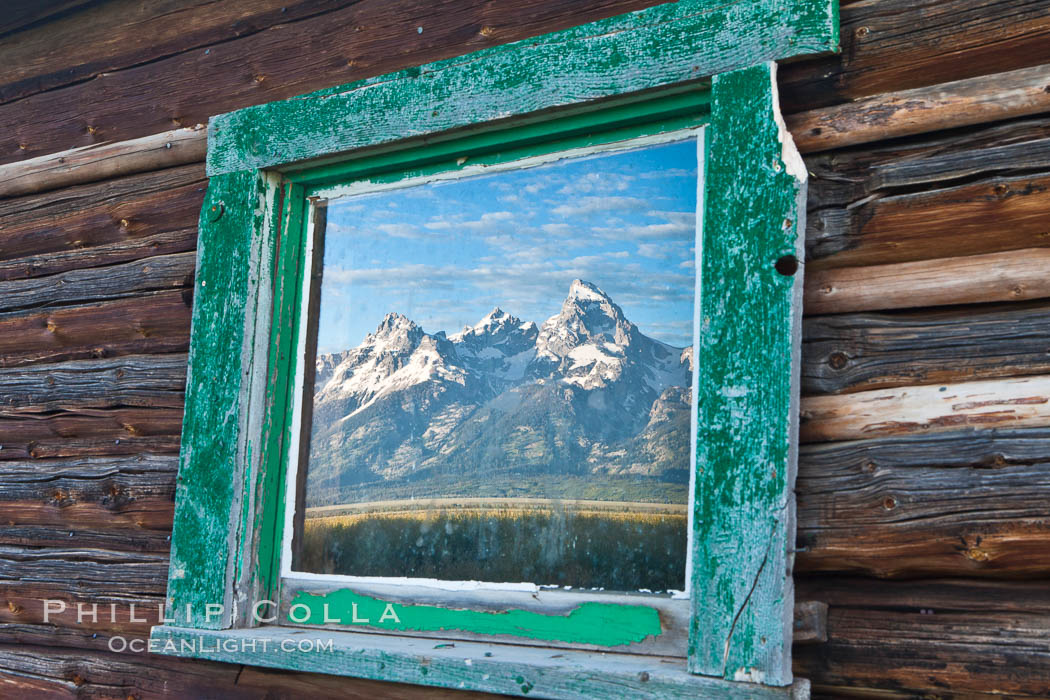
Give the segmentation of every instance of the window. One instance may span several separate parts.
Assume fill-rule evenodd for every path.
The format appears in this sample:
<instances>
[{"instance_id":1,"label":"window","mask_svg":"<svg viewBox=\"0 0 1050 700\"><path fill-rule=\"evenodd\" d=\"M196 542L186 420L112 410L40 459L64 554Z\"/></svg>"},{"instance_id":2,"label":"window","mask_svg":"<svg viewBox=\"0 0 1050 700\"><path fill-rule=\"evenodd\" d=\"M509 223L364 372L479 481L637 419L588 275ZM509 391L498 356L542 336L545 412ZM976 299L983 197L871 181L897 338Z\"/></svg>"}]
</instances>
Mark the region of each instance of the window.
<instances>
[{"instance_id":1,"label":"window","mask_svg":"<svg viewBox=\"0 0 1050 700\"><path fill-rule=\"evenodd\" d=\"M757 2L714 7L698 1L658 7L556 34L213 119L209 134L209 194L202 214L189 376L166 624L153 632L154 651L245 663L497 692L561 697L718 692L790 694L791 557L805 171L777 114L773 59L835 47L835 9L816 2L794 3L790 12ZM740 41L726 49L720 37L736 26Z\"/></svg>"}]
</instances>

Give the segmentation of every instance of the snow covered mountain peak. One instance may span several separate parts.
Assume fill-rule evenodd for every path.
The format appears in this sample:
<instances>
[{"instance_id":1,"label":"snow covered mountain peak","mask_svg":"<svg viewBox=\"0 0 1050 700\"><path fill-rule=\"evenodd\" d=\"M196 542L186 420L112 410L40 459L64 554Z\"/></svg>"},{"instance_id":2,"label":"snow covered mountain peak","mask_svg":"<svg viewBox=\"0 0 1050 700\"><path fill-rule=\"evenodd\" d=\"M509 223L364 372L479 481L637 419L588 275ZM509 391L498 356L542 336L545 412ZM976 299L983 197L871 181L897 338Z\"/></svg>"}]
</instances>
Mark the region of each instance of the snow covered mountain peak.
<instances>
[{"instance_id":1,"label":"snow covered mountain peak","mask_svg":"<svg viewBox=\"0 0 1050 700\"><path fill-rule=\"evenodd\" d=\"M466 327L461 332L449 337L461 359L473 369L492 375L502 380L519 379L523 376L524 367L534 356L534 348L538 330L535 323L522 321L496 307L475 325Z\"/></svg>"},{"instance_id":2,"label":"snow covered mountain peak","mask_svg":"<svg viewBox=\"0 0 1050 700\"><path fill-rule=\"evenodd\" d=\"M682 452L677 447L689 429L691 352L647 337L599 287L582 280L574 280L558 312L538 327L496 307L457 334L429 333L401 314L389 313L358 347L331 355L318 355L314 394L310 478L317 487L336 493L360 483L384 483L411 475L413 479L473 478L479 468L504 469L508 475L540 468L545 475L556 464L566 475L623 470L647 474L678 470Z\"/></svg>"},{"instance_id":3,"label":"snow covered mountain peak","mask_svg":"<svg viewBox=\"0 0 1050 700\"><path fill-rule=\"evenodd\" d=\"M546 320L540 329L537 344L538 355L554 359L567 357L574 348L587 343L608 344L627 346L638 333L636 326L627 320L619 306L615 304L607 294L595 285L576 278L572 283L559 313Z\"/></svg>"},{"instance_id":4,"label":"snow covered mountain peak","mask_svg":"<svg viewBox=\"0 0 1050 700\"><path fill-rule=\"evenodd\" d=\"M611 302L611 300L605 292L595 285L580 279L574 279L570 286L566 301L574 300L581 301Z\"/></svg>"},{"instance_id":5,"label":"snow covered mountain peak","mask_svg":"<svg viewBox=\"0 0 1050 700\"><path fill-rule=\"evenodd\" d=\"M478 338L484 336L500 336L520 330L527 330L528 326L535 326L530 322L525 324L519 319L497 307L492 310L473 326L467 326L461 331L449 337L452 342L458 343L473 337Z\"/></svg>"},{"instance_id":6,"label":"snow covered mountain peak","mask_svg":"<svg viewBox=\"0 0 1050 700\"><path fill-rule=\"evenodd\" d=\"M376 331L367 335L364 341L356 350L360 352L369 348L374 355L388 354L400 354L409 353L417 347L425 334L422 328L404 315L397 313L388 313L377 327Z\"/></svg>"}]
</instances>

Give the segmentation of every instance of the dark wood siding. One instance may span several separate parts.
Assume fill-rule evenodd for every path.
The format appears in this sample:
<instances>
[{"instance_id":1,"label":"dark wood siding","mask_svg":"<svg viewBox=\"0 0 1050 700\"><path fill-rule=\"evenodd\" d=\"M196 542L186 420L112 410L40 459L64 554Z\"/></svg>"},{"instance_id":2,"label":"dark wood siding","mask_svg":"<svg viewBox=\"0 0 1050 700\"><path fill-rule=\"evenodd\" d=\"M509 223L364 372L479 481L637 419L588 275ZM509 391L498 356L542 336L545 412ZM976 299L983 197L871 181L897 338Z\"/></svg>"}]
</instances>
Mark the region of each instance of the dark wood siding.
<instances>
[{"instance_id":1,"label":"dark wood siding","mask_svg":"<svg viewBox=\"0 0 1050 700\"><path fill-rule=\"evenodd\" d=\"M914 386L966 391L966 382L1028 377L1035 383L1026 427L1013 426L1009 404L995 421L900 422L857 436L832 420L811 431L800 456L798 598L828 603L828 641L796 647L796 672L812 680L817 696L1050 696L1050 408L1050 297L1050 286L1030 281L1050 247L1050 118L1048 112L805 155L810 179L803 392L848 413L885 389L905 396ZM6 697L460 697L464 694L108 651L109 637L145 638L165 592L198 214L207 182L202 162L0 199L0 694ZM393 7L387 0L67 1L25 5L0 23L0 163L197 124L213 115L653 5L656 0L403 0ZM863 0L842 6L843 53L782 66L780 82L784 111L797 113L894 92L1050 63L1050 0ZM870 292L860 308L821 299L820 284ZM99 603L99 621L77 623L76 603ZM68 610L42 623L45 599L64 600ZM936 293L950 288L956 270L967 270L966 293ZM146 610L146 623L130 620L129 603Z\"/></svg>"}]
</instances>

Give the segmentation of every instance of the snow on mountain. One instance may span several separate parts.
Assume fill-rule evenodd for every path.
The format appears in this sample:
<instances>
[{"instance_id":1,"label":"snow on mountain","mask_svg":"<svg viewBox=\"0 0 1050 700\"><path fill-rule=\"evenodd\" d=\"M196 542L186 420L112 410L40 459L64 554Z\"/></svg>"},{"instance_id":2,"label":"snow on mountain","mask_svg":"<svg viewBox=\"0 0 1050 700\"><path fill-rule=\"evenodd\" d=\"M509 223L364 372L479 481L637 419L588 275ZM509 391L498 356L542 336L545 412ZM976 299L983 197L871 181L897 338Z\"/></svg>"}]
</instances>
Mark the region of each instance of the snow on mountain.
<instances>
[{"instance_id":1,"label":"snow on mountain","mask_svg":"<svg viewBox=\"0 0 1050 700\"><path fill-rule=\"evenodd\" d=\"M547 363L549 371L560 376L561 381L587 389L601 388L622 379L627 374L637 374L649 390L657 395L669 386L683 384L690 369L683 366L681 350L647 337L632 323L627 320L621 309L597 286L578 279L573 282L559 313L544 322L537 339L537 358ZM647 403L651 403L656 396L646 396Z\"/></svg>"},{"instance_id":2,"label":"snow on mountain","mask_svg":"<svg viewBox=\"0 0 1050 700\"><path fill-rule=\"evenodd\" d=\"M458 355L465 365L478 372L491 375L502 381L519 381L524 378L525 369L535 355L535 343L538 331L535 323L522 321L496 307L475 325L466 327L460 332L449 337L449 341L455 346Z\"/></svg>"},{"instance_id":3,"label":"snow on mountain","mask_svg":"<svg viewBox=\"0 0 1050 700\"><path fill-rule=\"evenodd\" d=\"M610 473L679 474L682 469L679 444L688 430L688 396L691 385L692 353L646 337L600 287L575 279L559 311L538 327L496 307L476 324L446 337L443 332L429 334L405 316L391 312L356 349L317 357L309 480L330 491L343 489L375 479L426 480L428 473L445 479L457 469L559 469L566 474L600 470Z\"/></svg>"},{"instance_id":4,"label":"snow on mountain","mask_svg":"<svg viewBox=\"0 0 1050 700\"><path fill-rule=\"evenodd\" d=\"M455 354L448 340L440 336L428 335L416 324L404 316L396 313L389 313L382 321L375 332L368 335L359 347L335 356L343 358L328 371L324 381L315 380L315 407L339 400L343 403L344 419L366 408L382 396L419 384L431 382L450 382L465 385L468 372L454 363ZM318 362L319 369L331 365L333 356L323 356Z\"/></svg>"}]
</instances>

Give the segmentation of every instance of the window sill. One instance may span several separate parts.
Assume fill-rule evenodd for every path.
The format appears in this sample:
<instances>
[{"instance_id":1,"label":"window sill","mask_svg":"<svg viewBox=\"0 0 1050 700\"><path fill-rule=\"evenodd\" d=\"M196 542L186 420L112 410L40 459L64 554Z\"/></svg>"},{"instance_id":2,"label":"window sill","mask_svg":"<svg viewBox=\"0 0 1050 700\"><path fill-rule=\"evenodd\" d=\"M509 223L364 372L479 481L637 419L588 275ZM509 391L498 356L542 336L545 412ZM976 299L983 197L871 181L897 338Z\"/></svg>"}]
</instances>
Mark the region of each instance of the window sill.
<instances>
[{"instance_id":1,"label":"window sill","mask_svg":"<svg viewBox=\"0 0 1050 700\"><path fill-rule=\"evenodd\" d=\"M353 632L274 627L226 630L204 630L158 625L151 632L150 649L154 653L276 668L531 697L560 698L650 698L691 697L808 699L809 682L799 679L791 686L778 688L693 675L687 672L685 659L471 642L440 643L433 639Z\"/></svg>"}]
</instances>

